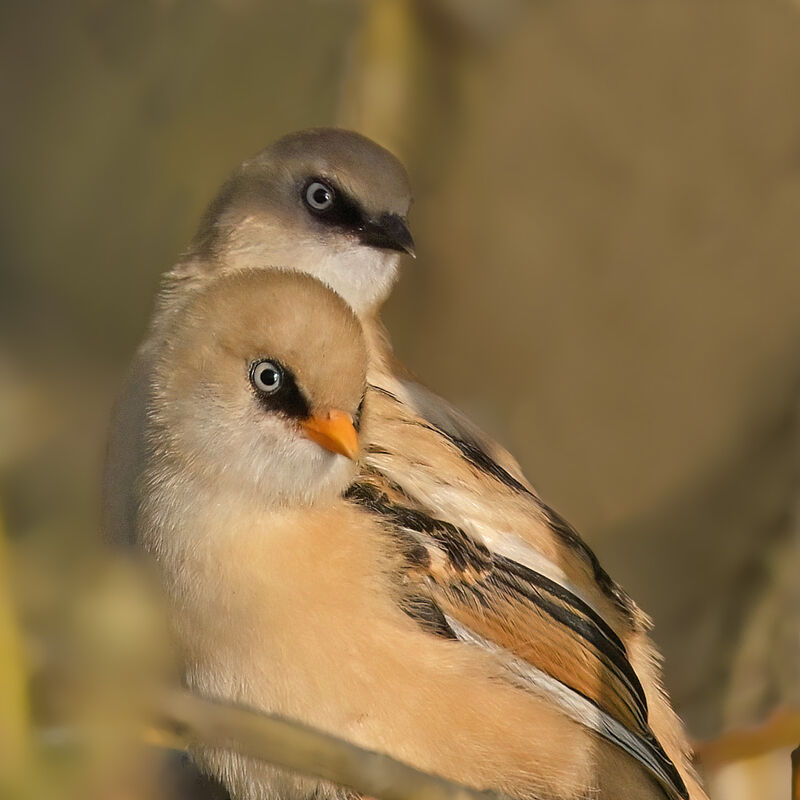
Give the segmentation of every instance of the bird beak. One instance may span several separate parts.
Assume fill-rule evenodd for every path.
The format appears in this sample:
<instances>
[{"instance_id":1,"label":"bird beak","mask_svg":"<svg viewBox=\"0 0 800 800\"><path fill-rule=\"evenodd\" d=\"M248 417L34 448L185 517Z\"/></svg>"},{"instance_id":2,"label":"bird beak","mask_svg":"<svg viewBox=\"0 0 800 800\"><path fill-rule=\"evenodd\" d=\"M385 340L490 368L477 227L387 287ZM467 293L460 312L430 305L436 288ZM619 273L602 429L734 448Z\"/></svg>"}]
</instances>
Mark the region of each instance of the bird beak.
<instances>
[{"instance_id":1,"label":"bird beak","mask_svg":"<svg viewBox=\"0 0 800 800\"><path fill-rule=\"evenodd\" d=\"M401 216L394 214L384 214L376 219L367 219L359 229L359 238L362 244L382 249L396 250L407 254L415 258L415 248L414 241L405 221Z\"/></svg>"},{"instance_id":2,"label":"bird beak","mask_svg":"<svg viewBox=\"0 0 800 800\"><path fill-rule=\"evenodd\" d=\"M323 416L311 416L300 423L305 436L329 451L343 455L353 460L358 457L358 440L352 416L342 411L334 409Z\"/></svg>"}]
</instances>

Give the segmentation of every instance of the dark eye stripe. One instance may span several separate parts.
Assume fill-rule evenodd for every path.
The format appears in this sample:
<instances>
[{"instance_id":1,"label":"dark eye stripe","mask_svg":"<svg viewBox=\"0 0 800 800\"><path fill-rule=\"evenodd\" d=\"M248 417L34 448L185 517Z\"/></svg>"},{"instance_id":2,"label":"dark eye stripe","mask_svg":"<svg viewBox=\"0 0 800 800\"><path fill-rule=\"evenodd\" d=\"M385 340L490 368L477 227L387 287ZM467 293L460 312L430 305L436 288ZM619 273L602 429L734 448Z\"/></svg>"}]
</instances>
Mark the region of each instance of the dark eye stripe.
<instances>
[{"instance_id":1,"label":"dark eye stripe","mask_svg":"<svg viewBox=\"0 0 800 800\"><path fill-rule=\"evenodd\" d=\"M320 222L333 227L338 227L353 232L360 230L364 223L365 215L360 205L339 188L334 182L322 177L312 177L303 185L301 196L306 207ZM307 191L316 183L329 187L333 194L333 203L325 209L314 209L307 200Z\"/></svg>"},{"instance_id":2,"label":"dark eye stripe","mask_svg":"<svg viewBox=\"0 0 800 800\"><path fill-rule=\"evenodd\" d=\"M259 359L251 363L249 370L251 384L254 390L253 392L260 406L266 411L272 413L281 413L292 419L307 419L310 415L310 404L298 385L293 372L288 367L273 359ZM266 361L269 361L279 369L282 376L282 382L277 390L269 393L259 390L253 381L252 376L256 367Z\"/></svg>"}]
</instances>

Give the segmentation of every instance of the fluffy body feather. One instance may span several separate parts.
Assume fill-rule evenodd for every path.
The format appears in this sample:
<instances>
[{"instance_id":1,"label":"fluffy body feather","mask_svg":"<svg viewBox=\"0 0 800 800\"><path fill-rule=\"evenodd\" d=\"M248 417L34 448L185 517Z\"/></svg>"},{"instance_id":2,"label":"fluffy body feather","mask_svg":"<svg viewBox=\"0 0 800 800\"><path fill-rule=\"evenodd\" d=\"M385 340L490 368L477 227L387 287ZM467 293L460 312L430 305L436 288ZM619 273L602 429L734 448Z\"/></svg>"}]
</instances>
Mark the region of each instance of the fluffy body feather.
<instances>
[{"instance_id":1,"label":"fluffy body feather","mask_svg":"<svg viewBox=\"0 0 800 800\"><path fill-rule=\"evenodd\" d=\"M625 797L648 798L662 796L635 761L564 716L549 701L508 682L498 661L488 652L429 634L400 609L396 581L401 560L392 548L392 539L369 515L344 504L299 511L242 509L241 497L226 498L207 485L192 494L205 500L180 509L174 532L186 539L161 556L164 569L170 574L177 632L188 664L187 683L198 692L296 718L368 748L386 752L417 767L478 787L492 787L522 798ZM337 791L227 753L200 751L199 762L224 782L235 798L290 798Z\"/></svg>"}]
</instances>

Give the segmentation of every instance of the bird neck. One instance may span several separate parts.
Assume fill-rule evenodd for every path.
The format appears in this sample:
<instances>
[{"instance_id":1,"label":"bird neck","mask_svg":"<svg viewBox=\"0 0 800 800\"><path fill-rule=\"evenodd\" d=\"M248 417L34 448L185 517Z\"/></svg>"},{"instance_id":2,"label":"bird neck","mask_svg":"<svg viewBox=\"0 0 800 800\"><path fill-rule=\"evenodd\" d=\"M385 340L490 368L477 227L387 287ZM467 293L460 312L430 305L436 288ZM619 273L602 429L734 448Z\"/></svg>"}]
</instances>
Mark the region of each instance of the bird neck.
<instances>
[{"instance_id":1,"label":"bird neck","mask_svg":"<svg viewBox=\"0 0 800 800\"><path fill-rule=\"evenodd\" d=\"M408 371L397 358L394 353L389 334L380 317L380 312L377 310L360 318L367 348L368 360L367 380L371 385L387 388L395 383L398 378L413 378Z\"/></svg>"}]
</instances>

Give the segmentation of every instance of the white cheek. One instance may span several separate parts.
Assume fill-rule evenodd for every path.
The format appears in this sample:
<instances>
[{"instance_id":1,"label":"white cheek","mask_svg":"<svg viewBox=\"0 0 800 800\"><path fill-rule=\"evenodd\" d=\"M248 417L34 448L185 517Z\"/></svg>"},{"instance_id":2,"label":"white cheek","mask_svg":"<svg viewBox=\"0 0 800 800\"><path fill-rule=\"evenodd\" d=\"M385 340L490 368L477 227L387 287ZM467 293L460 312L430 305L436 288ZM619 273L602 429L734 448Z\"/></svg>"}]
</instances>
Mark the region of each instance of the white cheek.
<instances>
[{"instance_id":1,"label":"white cheek","mask_svg":"<svg viewBox=\"0 0 800 800\"><path fill-rule=\"evenodd\" d=\"M240 486L270 505L282 505L311 504L323 499L336 497L344 491L355 474L355 464L350 459L331 453L298 433L293 427L279 420L269 420L262 426L250 426L251 435L236 450L245 456L230 464L230 474Z\"/></svg>"},{"instance_id":2,"label":"white cheek","mask_svg":"<svg viewBox=\"0 0 800 800\"><path fill-rule=\"evenodd\" d=\"M280 504L311 504L323 499L330 499L339 495L344 491L352 478L355 470L354 463L341 455L333 454L307 439L298 438L287 447L271 451L266 457L262 454L261 468L258 472L261 478L254 487L258 491L264 491Z\"/></svg>"},{"instance_id":3,"label":"white cheek","mask_svg":"<svg viewBox=\"0 0 800 800\"><path fill-rule=\"evenodd\" d=\"M358 315L374 312L385 301L397 279L400 255L397 251L379 249L359 244L354 238L346 235L335 235L322 238L309 233L299 236L297 231L265 224L261 220L249 218L241 223L229 242L225 260L227 270L260 267L277 267L305 272L312 275L328 285L342 297Z\"/></svg>"}]
</instances>

